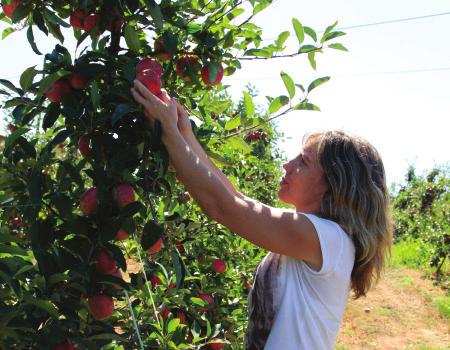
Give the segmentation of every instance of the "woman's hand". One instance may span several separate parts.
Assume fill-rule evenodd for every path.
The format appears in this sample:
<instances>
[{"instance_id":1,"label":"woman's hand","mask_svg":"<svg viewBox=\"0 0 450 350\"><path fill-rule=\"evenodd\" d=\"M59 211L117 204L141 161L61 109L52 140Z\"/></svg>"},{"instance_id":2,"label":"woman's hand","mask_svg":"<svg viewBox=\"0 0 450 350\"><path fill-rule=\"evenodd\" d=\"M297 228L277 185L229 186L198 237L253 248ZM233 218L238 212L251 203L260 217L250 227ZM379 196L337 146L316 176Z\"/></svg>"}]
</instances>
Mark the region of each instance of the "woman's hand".
<instances>
[{"instance_id":1,"label":"woman's hand","mask_svg":"<svg viewBox=\"0 0 450 350\"><path fill-rule=\"evenodd\" d=\"M178 120L177 105L164 89L162 89L162 100L149 91L142 83L137 80L134 81L134 86L131 90L134 99L144 107L144 114L152 126L155 120L161 121L163 132L165 128L175 127L176 129Z\"/></svg>"},{"instance_id":2,"label":"woman's hand","mask_svg":"<svg viewBox=\"0 0 450 350\"><path fill-rule=\"evenodd\" d=\"M174 97L173 100L175 103L177 107L178 119L177 125L180 132L184 137L189 136L192 132L192 128L188 113L187 112L181 104Z\"/></svg>"}]
</instances>

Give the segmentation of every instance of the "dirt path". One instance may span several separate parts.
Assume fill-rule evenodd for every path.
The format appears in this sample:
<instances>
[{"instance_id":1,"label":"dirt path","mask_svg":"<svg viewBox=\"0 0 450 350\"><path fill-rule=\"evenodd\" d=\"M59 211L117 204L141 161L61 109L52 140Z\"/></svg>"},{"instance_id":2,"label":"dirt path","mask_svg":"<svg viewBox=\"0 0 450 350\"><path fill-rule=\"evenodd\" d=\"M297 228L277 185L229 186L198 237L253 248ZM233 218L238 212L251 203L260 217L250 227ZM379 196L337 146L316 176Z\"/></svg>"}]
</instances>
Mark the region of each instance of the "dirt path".
<instances>
[{"instance_id":1,"label":"dirt path","mask_svg":"<svg viewBox=\"0 0 450 350\"><path fill-rule=\"evenodd\" d=\"M366 297L355 301L350 301L344 315L344 321L337 339L336 350L357 350L380 349L384 350L399 349L432 350L450 349L450 321L440 315L433 303L436 299L445 295L442 290L432 285L431 281L422 278L419 271L404 269L389 269L380 282Z\"/></svg>"}]
</instances>

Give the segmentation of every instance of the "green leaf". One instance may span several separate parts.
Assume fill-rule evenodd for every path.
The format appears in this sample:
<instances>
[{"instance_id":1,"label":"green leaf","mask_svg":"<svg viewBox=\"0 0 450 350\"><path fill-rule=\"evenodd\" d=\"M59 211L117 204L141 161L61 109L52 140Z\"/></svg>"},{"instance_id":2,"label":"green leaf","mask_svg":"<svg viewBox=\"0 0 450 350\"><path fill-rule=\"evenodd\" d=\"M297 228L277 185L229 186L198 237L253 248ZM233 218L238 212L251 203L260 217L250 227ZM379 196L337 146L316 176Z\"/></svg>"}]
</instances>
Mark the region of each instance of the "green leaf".
<instances>
[{"instance_id":1,"label":"green leaf","mask_svg":"<svg viewBox=\"0 0 450 350\"><path fill-rule=\"evenodd\" d=\"M330 77L326 76L327 77L322 77L317 79L310 83L307 90L309 94L309 92L310 92L317 87L326 82L330 80Z\"/></svg>"},{"instance_id":2,"label":"green leaf","mask_svg":"<svg viewBox=\"0 0 450 350\"><path fill-rule=\"evenodd\" d=\"M37 66L33 66L28 68L22 73L22 74L20 78L20 84L23 90L27 91L32 84L35 76L36 76L37 72L34 68Z\"/></svg>"},{"instance_id":3,"label":"green leaf","mask_svg":"<svg viewBox=\"0 0 450 350\"><path fill-rule=\"evenodd\" d=\"M125 340L124 338L117 334L113 333L100 333L102 334L98 334L91 336L90 335L87 339L92 341L95 340L115 340L119 342L119 343L123 343Z\"/></svg>"},{"instance_id":4,"label":"green leaf","mask_svg":"<svg viewBox=\"0 0 450 350\"><path fill-rule=\"evenodd\" d=\"M17 93L22 96L24 94L23 90L19 89L20 88L15 87L15 85L8 80L4 79L0 79L0 84L4 85L7 88Z\"/></svg>"},{"instance_id":5,"label":"green leaf","mask_svg":"<svg viewBox=\"0 0 450 350\"><path fill-rule=\"evenodd\" d=\"M242 138L238 137L232 137L228 139L227 139L225 143L228 146L232 148L232 149L245 155L249 153L253 150L252 149Z\"/></svg>"},{"instance_id":6,"label":"green leaf","mask_svg":"<svg viewBox=\"0 0 450 350\"><path fill-rule=\"evenodd\" d=\"M173 266L176 276L176 288L179 289L183 286L184 281L186 274L186 268L184 263L177 249L172 249L171 252L172 262Z\"/></svg>"},{"instance_id":7,"label":"green leaf","mask_svg":"<svg viewBox=\"0 0 450 350\"><path fill-rule=\"evenodd\" d=\"M15 32L14 28L8 27L10 28L5 28L7 29L3 30L2 35L2 39L4 39L8 36L14 32Z\"/></svg>"},{"instance_id":8,"label":"green leaf","mask_svg":"<svg viewBox=\"0 0 450 350\"><path fill-rule=\"evenodd\" d=\"M269 58L273 57L273 53L263 49L257 49L253 48L248 50L244 53L244 56L253 56L260 57Z\"/></svg>"},{"instance_id":9,"label":"green leaf","mask_svg":"<svg viewBox=\"0 0 450 350\"><path fill-rule=\"evenodd\" d=\"M39 51L35 42L34 36L31 24L28 28L27 33L27 39L33 51L38 55L42 55L43 54Z\"/></svg>"},{"instance_id":10,"label":"green leaf","mask_svg":"<svg viewBox=\"0 0 450 350\"><path fill-rule=\"evenodd\" d=\"M315 31L311 28L307 26L304 26L304 30L305 34L309 35L316 43L317 41L317 35Z\"/></svg>"},{"instance_id":11,"label":"green leaf","mask_svg":"<svg viewBox=\"0 0 450 350\"><path fill-rule=\"evenodd\" d=\"M281 33L280 33L276 41L276 45L277 47L281 47L289 37L290 36L290 32L289 31L285 31Z\"/></svg>"},{"instance_id":12,"label":"green leaf","mask_svg":"<svg viewBox=\"0 0 450 350\"><path fill-rule=\"evenodd\" d=\"M279 96L272 100L272 101L269 107L269 114L275 113L276 112L281 108L287 104L289 103L289 99L287 96L281 95L283 96Z\"/></svg>"},{"instance_id":13,"label":"green leaf","mask_svg":"<svg viewBox=\"0 0 450 350\"><path fill-rule=\"evenodd\" d=\"M246 117L249 118L254 114L255 110L255 108L252 97L246 90L244 93L244 104L246 113Z\"/></svg>"},{"instance_id":14,"label":"green leaf","mask_svg":"<svg viewBox=\"0 0 450 350\"><path fill-rule=\"evenodd\" d=\"M300 53L305 53L314 52L317 48L316 46L312 45L304 45L300 47L299 52Z\"/></svg>"},{"instance_id":15,"label":"green leaf","mask_svg":"<svg viewBox=\"0 0 450 350\"><path fill-rule=\"evenodd\" d=\"M0 254L7 254L23 256L28 256L28 251L24 249L17 246L12 246L0 245Z\"/></svg>"},{"instance_id":16,"label":"green leaf","mask_svg":"<svg viewBox=\"0 0 450 350\"><path fill-rule=\"evenodd\" d=\"M47 11L49 10L45 11L45 16L47 20L56 25L58 25L67 28L71 28L71 25L66 22L54 13L51 11Z\"/></svg>"},{"instance_id":17,"label":"green leaf","mask_svg":"<svg viewBox=\"0 0 450 350\"><path fill-rule=\"evenodd\" d=\"M117 105L112 115L112 125L114 126L117 121L121 120L122 117L128 113L136 111L136 109L132 106L129 105L125 103L120 103L122 104Z\"/></svg>"},{"instance_id":18,"label":"green leaf","mask_svg":"<svg viewBox=\"0 0 450 350\"><path fill-rule=\"evenodd\" d=\"M321 42L322 43L326 41L328 41L341 36L346 35L346 33L341 31L335 31L337 32L332 32L327 34L322 37Z\"/></svg>"},{"instance_id":19,"label":"green leaf","mask_svg":"<svg viewBox=\"0 0 450 350\"><path fill-rule=\"evenodd\" d=\"M124 30L125 36L125 40L128 47L128 48L136 53L138 53L141 47L141 43L139 39L138 35L134 27L130 26L131 25L126 25Z\"/></svg>"},{"instance_id":20,"label":"green leaf","mask_svg":"<svg viewBox=\"0 0 450 350\"><path fill-rule=\"evenodd\" d=\"M57 145L64 142L64 141L73 133L69 130L63 129L65 130L61 130L47 145L48 151L50 151Z\"/></svg>"},{"instance_id":21,"label":"green leaf","mask_svg":"<svg viewBox=\"0 0 450 350\"><path fill-rule=\"evenodd\" d=\"M177 329L180 323L180 319L179 318L175 318L171 320L170 321L168 325L168 332L169 334L174 333L176 329Z\"/></svg>"},{"instance_id":22,"label":"green leaf","mask_svg":"<svg viewBox=\"0 0 450 350\"><path fill-rule=\"evenodd\" d=\"M150 13L151 17L152 17L156 28L161 29L163 28L163 14L162 14L160 6L153 0L146 0L144 1Z\"/></svg>"},{"instance_id":23,"label":"green leaf","mask_svg":"<svg viewBox=\"0 0 450 350\"><path fill-rule=\"evenodd\" d=\"M43 33L48 36L48 30L46 26L45 25L44 19L40 11L33 11L33 20L34 22Z\"/></svg>"},{"instance_id":24,"label":"green leaf","mask_svg":"<svg viewBox=\"0 0 450 350\"><path fill-rule=\"evenodd\" d=\"M94 108L96 111L99 107L100 103L100 96L97 82L95 81L91 84L90 88L91 96L91 100Z\"/></svg>"},{"instance_id":25,"label":"green leaf","mask_svg":"<svg viewBox=\"0 0 450 350\"><path fill-rule=\"evenodd\" d=\"M62 43L64 43L64 37L61 31L59 26L50 21L47 21L46 23L49 31L52 35ZM89 34L89 32L85 32L86 36L90 35Z\"/></svg>"},{"instance_id":26,"label":"green leaf","mask_svg":"<svg viewBox=\"0 0 450 350\"><path fill-rule=\"evenodd\" d=\"M8 137L5 142L5 146L4 153L9 153L9 150L12 149L17 142L17 141L19 138L21 136L30 130L31 129L25 128L19 128L10 135Z\"/></svg>"},{"instance_id":27,"label":"green leaf","mask_svg":"<svg viewBox=\"0 0 450 350\"><path fill-rule=\"evenodd\" d=\"M308 55L308 59L312 68L313 68L315 71L317 67L316 65L315 56L315 52L313 51L314 52L309 52Z\"/></svg>"},{"instance_id":28,"label":"green leaf","mask_svg":"<svg viewBox=\"0 0 450 350\"><path fill-rule=\"evenodd\" d=\"M50 301L41 299L38 299L34 296L29 295L25 294L23 297L23 302L24 300L25 304L30 304L35 306L47 312L53 317L56 319L60 318L59 317L59 313L57 309Z\"/></svg>"},{"instance_id":29,"label":"green leaf","mask_svg":"<svg viewBox=\"0 0 450 350\"><path fill-rule=\"evenodd\" d=\"M338 20L336 20L333 24L327 27L324 32L323 36L325 36L331 32L337 25L338 24Z\"/></svg>"},{"instance_id":30,"label":"green leaf","mask_svg":"<svg viewBox=\"0 0 450 350\"><path fill-rule=\"evenodd\" d=\"M127 290L131 289L127 282L120 278L112 275L100 275L96 277L96 282L101 283L112 285L114 286L118 286L126 290Z\"/></svg>"},{"instance_id":31,"label":"green leaf","mask_svg":"<svg viewBox=\"0 0 450 350\"><path fill-rule=\"evenodd\" d=\"M328 46L328 47L339 50L344 51L348 51L348 49L343 45L339 43L334 43L329 45Z\"/></svg>"},{"instance_id":32,"label":"green leaf","mask_svg":"<svg viewBox=\"0 0 450 350\"><path fill-rule=\"evenodd\" d=\"M224 127L225 130L230 130L235 129L241 125L241 116L239 115L227 121Z\"/></svg>"},{"instance_id":33,"label":"green leaf","mask_svg":"<svg viewBox=\"0 0 450 350\"><path fill-rule=\"evenodd\" d=\"M304 40L304 29L302 25L298 19L294 18L292 20L293 27L299 42L301 45Z\"/></svg>"},{"instance_id":34,"label":"green leaf","mask_svg":"<svg viewBox=\"0 0 450 350\"><path fill-rule=\"evenodd\" d=\"M253 10L253 16L257 14L259 12L263 10L272 3L268 1L267 2L263 2L256 5Z\"/></svg>"},{"instance_id":35,"label":"green leaf","mask_svg":"<svg viewBox=\"0 0 450 350\"><path fill-rule=\"evenodd\" d=\"M61 111L60 104L58 103L51 103L48 108L46 114L45 114L42 126L43 129L46 130L54 125L59 116Z\"/></svg>"},{"instance_id":36,"label":"green leaf","mask_svg":"<svg viewBox=\"0 0 450 350\"><path fill-rule=\"evenodd\" d=\"M311 110L320 111L320 109L319 107L315 105L310 103L302 102L292 108L295 110Z\"/></svg>"},{"instance_id":37,"label":"green leaf","mask_svg":"<svg viewBox=\"0 0 450 350\"><path fill-rule=\"evenodd\" d=\"M295 87L294 82L290 76L286 73L282 72L280 74L283 81L289 94L290 98L293 98L295 94Z\"/></svg>"},{"instance_id":38,"label":"green leaf","mask_svg":"<svg viewBox=\"0 0 450 350\"><path fill-rule=\"evenodd\" d=\"M298 83L299 84L294 84L299 88L300 88L303 93L305 92L305 87L304 89L303 85Z\"/></svg>"}]
</instances>

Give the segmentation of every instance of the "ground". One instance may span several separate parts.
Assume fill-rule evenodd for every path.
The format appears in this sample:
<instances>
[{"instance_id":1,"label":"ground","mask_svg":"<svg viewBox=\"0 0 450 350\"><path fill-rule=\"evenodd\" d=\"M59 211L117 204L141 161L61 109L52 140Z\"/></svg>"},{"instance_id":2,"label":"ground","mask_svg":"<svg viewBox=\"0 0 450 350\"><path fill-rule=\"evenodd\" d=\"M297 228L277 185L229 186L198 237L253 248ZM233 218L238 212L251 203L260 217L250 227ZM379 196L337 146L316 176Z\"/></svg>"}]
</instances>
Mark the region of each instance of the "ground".
<instances>
[{"instance_id":1,"label":"ground","mask_svg":"<svg viewBox=\"0 0 450 350\"><path fill-rule=\"evenodd\" d=\"M365 296L357 300L351 300L347 306L344 316L344 320L337 338L336 350L358 350L381 349L385 350L398 349L431 350L441 350L450 349L450 320L439 313L437 304L446 294L441 288L433 286L432 280L424 278L420 271L407 269L388 269L376 287Z\"/></svg>"}]
</instances>

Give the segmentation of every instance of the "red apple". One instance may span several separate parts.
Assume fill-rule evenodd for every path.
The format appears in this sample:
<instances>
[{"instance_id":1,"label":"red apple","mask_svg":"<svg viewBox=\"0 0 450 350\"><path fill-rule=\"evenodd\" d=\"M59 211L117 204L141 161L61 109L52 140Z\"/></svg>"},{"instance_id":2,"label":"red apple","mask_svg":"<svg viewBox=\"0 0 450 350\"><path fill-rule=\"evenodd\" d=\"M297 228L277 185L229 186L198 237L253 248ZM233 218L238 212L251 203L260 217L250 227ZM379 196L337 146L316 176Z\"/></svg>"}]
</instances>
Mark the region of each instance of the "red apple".
<instances>
[{"instance_id":1,"label":"red apple","mask_svg":"<svg viewBox=\"0 0 450 350\"><path fill-rule=\"evenodd\" d=\"M177 311L176 314L176 319L177 317L180 321L180 324L185 324L186 322L186 314L182 311Z\"/></svg>"},{"instance_id":2,"label":"red apple","mask_svg":"<svg viewBox=\"0 0 450 350\"><path fill-rule=\"evenodd\" d=\"M199 265L202 265L204 260L202 256L199 256L197 259Z\"/></svg>"},{"instance_id":3,"label":"red apple","mask_svg":"<svg viewBox=\"0 0 450 350\"><path fill-rule=\"evenodd\" d=\"M71 88L67 80L63 79L60 79L55 82L46 90L45 94L48 99L52 102L54 102L58 103L62 101L64 97L65 97L70 94L71 90Z\"/></svg>"},{"instance_id":4,"label":"red apple","mask_svg":"<svg viewBox=\"0 0 450 350\"><path fill-rule=\"evenodd\" d=\"M215 259L212 264L213 270L217 273L224 273L226 270L226 266L225 262L221 259Z\"/></svg>"},{"instance_id":5,"label":"red apple","mask_svg":"<svg viewBox=\"0 0 450 350\"><path fill-rule=\"evenodd\" d=\"M73 28L80 30L84 29L83 28L84 21L86 17L86 15L82 9L77 9L79 10L75 10L70 16L70 23Z\"/></svg>"},{"instance_id":6,"label":"red apple","mask_svg":"<svg viewBox=\"0 0 450 350\"><path fill-rule=\"evenodd\" d=\"M97 191L96 187L93 187L88 190L81 196L80 201L80 209L84 215L91 215L95 213L97 208Z\"/></svg>"},{"instance_id":7,"label":"red apple","mask_svg":"<svg viewBox=\"0 0 450 350\"><path fill-rule=\"evenodd\" d=\"M89 32L98 24L100 20L100 16L97 14L91 14L84 19L83 29L88 32ZM100 33L100 32L98 29L96 34L99 35Z\"/></svg>"},{"instance_id":8,"label":"red apple","mask_svg":"<svg viewBox=\"0 0 450 350\"><path fill-rule=\"evenodd\" d=\"M10 123L7 127L8 131L12 133L17 130L17 127L14 125Z\"/></svg>"},{"instance_id":9,"label":"red apple","mask_svg":"<svg viewBox=\"0 0 450 350\"><path fill-rule=\"evenodd\" d=\"M152 274L150 278L150 281L152 285L152 287L154 287L158 285L161 285L162 283L160 279L157 275L153 274Z\"/></svg>"},{"instance_id":10,"label":"red apple","mask_svg":"<svg viewBox=\"0 0 450 350\"><path fill-rule=\"evenodd\" d=\"M219 70L217 73L215 80L211 80L210 68L211 70L210 65L206 65L202 67L201 73L203 82L208 86L211 86L216 85L220 83L223 77L224 71L223 67L221 63L219 63Z\"/></svg>"},{"instance_id":11,"label":"red apple","mask_svg":"<svg viewBox=\"0 0 450 350\"><path fill-rule=\"evenodd\" d=\"M158 58L162 61L167 61L172 59L173 57L173 55L165 51L164 42L162 37L160 37L156 39L154 45L154 49L157 54Z\"/></svg>"},{"instance_id":12,"label":"red apple","mask_svg":"<svg viewBox=\"0 0 450 350\"><path fill-rule=\"evenodd\" d=\"M196 73L199 69L199 62L197 56L191 55L187 55L182 57L177 61L176 66L176 72L179 77L183 80L187 82L191 81L191 76L189 75Z\"/></svg>"},{"instance_id":13,"label":"red apple","mask_svg":"<svg viewBox=\"0 0 450 350\"><path fill-rule=\"evenodd\" d=\"M25 223L21 220L22 219L18 217L14 217L11 222L13 226L24 227L25 227Z\"/></svg>"},{"instance_id":14,"label":"red apple","mask_svg":"<svg viewBox=\"0 0 450 350\"><path fill-rule=\"evenodd\" d=\"M117 263L112 257L109 252L108 252L104 249L99 249L96 254L95 256L96 266L96 272L99 274L110 274L116 271L117 269Z\"/></svg>"},{"instance_id":15,"label":"red apple","mask_svg":"<svg viewBox=\"0 0 450 350\"><path fill-rule=\"evenodd\" d=\"M223 349L225 344L219 340L215 340L214 342L208 343L208 347L213 350L219 350ZM217 339L217 337L213 338L216 339Z\"/></svg>"},{"instance_id":16,"label":"red apple","mask_svg":"<svg viewBox=\"0 0 450 350\"><path fill-rule=\"evenodd\" d=\"M147 250L147 254L154 254L158 252L162 249L163 243L163 241L161 237L154 245Z\"/></svg>"},{"instance_id":17,"label":"red apple","mask_svg":"<svg viewBox=\"0 0 450 350\"><path fill-rule=\"evenodd\" d=\"M76 90L83 90L87 87L89 83L89 79L86 77L82 75L74 73L75 74L70 75L69 79L69 83L72 88Z\"/></svg>"},{"instance_id":18,"label":"red apple","mask_svg":"<svg viewBox=\"0 0 450 350\"><path fill-rule=\"evenodd\" d=\"M112 297L108 295L104 294L97 294L99 295L90 296L88 299L88 307L91 314L96 320L101 320L105 319L109 317L113 314L114 308L114 302Z\"/></svg>"},{"instance_id":19,"label":"red apple","mask_svg":"<svg viewBox=\"0 0 450 350\"><path fill-rule=\"evenodd\" d=\"M243 282L243 287L246 289L251 289L252 287L250 283L246 280Z\"/></svg>"},{"instance_id":20,"label":"red apple","mask_svg":"<svg viewBox=\"0 0 450 350\"><path fill-rule=\"evenodd\" d=\"M199 293L197 297L201 299L210 305L206 306L207 307L200 307L200 309L198 309L202 312L206 312L208 311L214 306L215 302L212 296L211 296L207 294Z\"/></svg>"},{"instance_id":21,"label":"red apple","mask_svg":"<svg viewBox=\"0 0 450 350\"><path fill-rule=\"evenodd\" d=\"M3 1L2 6L3 11L5 15L6 16L11 19L17 6L23 1L20 0L12 0L12 1L9 5L7 4Z\"/></svg>"},{"instance_id":22,"label":"red apple","mask_svg":"<svg viewBox=\"0 0 450 350\"><path fill-rule=\"evenodd\" d=\"M174 240L174 244L176 248L177 248L180 253L185 253L185 249L182 243L175 239Z\"/></svg>"},{"instance_id":23,"label":"red apple","mask_svg":"<svg viewBox=\"0 0 450 350\"><path fill-rule=\"evenodd\" d=\"M156 60L152 58L145 58L141 60L140 60L138 64L136 66L136 74L138 74L145 71L152 71L157 75L160 77L163 73L163 69L160 63Z\"/></svg>"},{"instance_id":24,"label":"red apple","mask_svg":"<svg viewBox=\"0 0 450 350\"><path fill-rule=\"evenodd\" d=\"M128 184L124 183L116 186L116 187L113 194L117 205L121 208L122 208L131 203L135 202L135 193L133 187Z\"/></svg>"},{"instance_id":25,"label":"red apple","mask_svg":"<svg viewBox=\"0 0 450 350\"><path fill-rule=\"evenodd\" d=\"M90 144L91 139L88 135L84 135L80 137L78 143L78 148L80 152L81 155L86 158L88 157L92 157L93 156L93 152L91 147Z\"/></svg>"},{"instance_id":26,"label":"red apple","mask_svg":"<svg viewBox=\"0 0 450 350\"><path fill-rule=\"evenodd\" d=\"M71 339L67 339L67 340L61 343L60 343L53 345L52 350L74 350L76 349L70 340Z\"/></svg>"},{"instance_id":27,"label":"red apple","mask_svg":"<svg viewBox=\"0 0 450 350\"><path fill-rule=\"evenodd\" d=\"M125 230L121 229L120 228L116 235L114 239L118 241L121 241L126 239L130 236L129 235Z\"/></svg>"},{"instance_id":28,"label":"red apple","mask_svg":"<svg viewBox=\"0 0 450 350\"><path fill-rule=\"evenodd\" d=\"M137 74L136 79L140 81L147 89L155 95L161 94L161 81L160 76L154 71L150 70L147 70L140 72Z\"/></svg>"},{"instance_id":29,"label":"red apple","mask_svg":"<svg viewBox=\"0 0 450 350\"><path fill-rule=\"evenodd\" d=\"M170 313L170 308L166 308L166 309L160 312L159 313L164 320L166 320L168 317Z\"/></svg>"}]
</instances>

